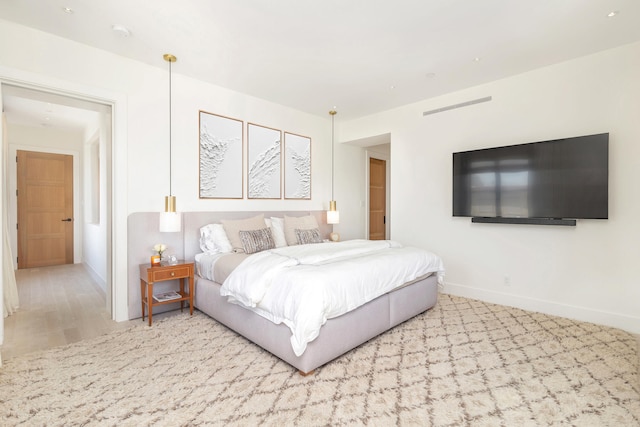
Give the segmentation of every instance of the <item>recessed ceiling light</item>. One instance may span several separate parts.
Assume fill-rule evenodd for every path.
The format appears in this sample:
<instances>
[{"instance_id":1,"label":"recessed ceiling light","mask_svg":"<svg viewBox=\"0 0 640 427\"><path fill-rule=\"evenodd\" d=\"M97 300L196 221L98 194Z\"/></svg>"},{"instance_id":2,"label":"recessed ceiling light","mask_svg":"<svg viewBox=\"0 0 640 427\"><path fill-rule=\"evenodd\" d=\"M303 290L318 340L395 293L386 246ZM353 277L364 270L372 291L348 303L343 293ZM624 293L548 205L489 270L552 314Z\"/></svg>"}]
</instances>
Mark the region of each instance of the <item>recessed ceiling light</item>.
<instances>
[{"instance_id":1,"label":"recessed ceiling light","mask_svg":"<svg viewBox=\"0 0 640 427\"><path fill-rule=\"evenodd\" d=\"M395 85L391 85L390 88L392 90L396 89L395 88Z\"/></svg>"},{"instance_id":2,"label":"recessed ceiling light","mask_svg":"<svg viewBox=\"0 0 640 427\"><path fill-rule=\"evenodd\" d=\"M129 37L132 33L124 26L119 24L115 24L113 25L112 26L112 31L119 36L125 38Z\"/></svg>"},{"instance_id":3,"label":"recessed ceiling light","mask_svg":"<svg viewBox=\"0 0 640 427\"><path fill-rule=\"evenodd\" d=\"M618 11L612 11L608 13L607 16L608 17L610 18L615 16L620 12Z\"/></svg>"},{"instance_id":4,"label":"recessed ceiling light","mask_svg":"<svg viewBox=\"0 0 640 427\"><path fill-rule=\"evenodd\" d=\"M481 60L481 58L480 57L476 57L472 60L475 62L480 62Z\"/></svg>"},{"instance_id":5,"label":"recessed ceiling light","mask_svg":"<svg viewBox=\"0 0 640 427\"><path fill-rule=\"evenodd\" d=\"M73 14L74 12L74 10L68 7L63 7L62 9L65 13L69 14Z\"/></svg>"}]
</instances>

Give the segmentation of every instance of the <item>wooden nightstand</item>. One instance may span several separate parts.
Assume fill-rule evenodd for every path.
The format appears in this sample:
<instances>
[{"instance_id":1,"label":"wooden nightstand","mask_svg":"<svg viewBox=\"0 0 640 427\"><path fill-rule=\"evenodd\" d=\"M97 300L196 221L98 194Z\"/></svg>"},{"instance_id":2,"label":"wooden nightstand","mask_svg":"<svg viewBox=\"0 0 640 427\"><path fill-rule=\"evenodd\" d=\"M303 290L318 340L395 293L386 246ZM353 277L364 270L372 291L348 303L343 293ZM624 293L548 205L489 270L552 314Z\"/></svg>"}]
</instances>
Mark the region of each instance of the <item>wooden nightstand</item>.
<instances>
[{"instance_id":1,"label":"wooden nightstand","mask_svg":"<svg viewBox=\"0 0 640 427\"><path fill-rule=\"evenodd\" d=\"M142 305L142 319L144 322L145 314L145 304L148 308L148 318L149 326L152 326L153 307L171 303L180 302L181 312L184 306L184 302L188 301L190 308L190 314L193 315L194 301L194 263L186 263L183 261L179 261L174 265L151 266L151 264L142 264L139 266L140 270L140 285ZM180 287L178 291L180 298L159 302L153 299L153 287L154 283L162 281L174 280L179 279L180 283ZM188 292L185 291L185 279L188 279L189 283Z\"/></svg>"}]
</instances>

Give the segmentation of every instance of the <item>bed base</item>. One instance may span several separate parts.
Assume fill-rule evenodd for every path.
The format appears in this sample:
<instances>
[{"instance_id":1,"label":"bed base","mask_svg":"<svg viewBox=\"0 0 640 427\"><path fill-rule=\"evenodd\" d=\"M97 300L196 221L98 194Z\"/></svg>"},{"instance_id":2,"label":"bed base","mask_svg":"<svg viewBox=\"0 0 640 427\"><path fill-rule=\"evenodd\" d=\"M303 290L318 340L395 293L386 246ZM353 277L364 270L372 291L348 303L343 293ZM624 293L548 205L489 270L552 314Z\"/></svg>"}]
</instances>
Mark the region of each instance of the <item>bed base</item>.
<instances>
[{"instance_id":1,"label":"bed base","mask_svg":"<svg viewBox=\"0 0 640 427\"><path fill-rule=\"evenodd\" d=\"M302 375L312 374L315 369L321 366L378 335L434 306L437 300L437 276L432 274L377 298L362 306L337 318L329 319L322 328L318 337L308 345L304 353L299 357L294 354L290 342L291 332L286 325L274 323L238 305L229 303L220 294L220 284L196 276L195 307L299 370Z\"/></svg>"}]
</instances>

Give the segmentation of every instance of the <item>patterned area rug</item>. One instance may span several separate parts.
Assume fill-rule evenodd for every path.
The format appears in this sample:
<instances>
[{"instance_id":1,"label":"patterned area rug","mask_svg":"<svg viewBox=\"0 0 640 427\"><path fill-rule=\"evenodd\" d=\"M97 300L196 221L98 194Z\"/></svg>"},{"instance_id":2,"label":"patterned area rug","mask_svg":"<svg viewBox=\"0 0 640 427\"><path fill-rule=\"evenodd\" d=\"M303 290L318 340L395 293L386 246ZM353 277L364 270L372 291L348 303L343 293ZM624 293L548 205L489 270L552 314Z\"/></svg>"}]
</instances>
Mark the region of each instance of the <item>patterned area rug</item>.
<instances>
[{"instance_id":1,"label":"patterned area rug","mask_svg":"<svg viewBox=\"0 0 640 427\"><path fill-rule=\"evenodd\" d=\"M139 326L87 341L9 360L0 370L0 425L108 425L129 426L152 425L233 425L256 426L313 425L528 426L640 426L640 395L637 341L630 334L614 329L441 294L437 306L320 368L313 376L301 377L296 370L201 313L177 314L156 322L151 329L142 320Z\"/></svg>"}]
</instances>

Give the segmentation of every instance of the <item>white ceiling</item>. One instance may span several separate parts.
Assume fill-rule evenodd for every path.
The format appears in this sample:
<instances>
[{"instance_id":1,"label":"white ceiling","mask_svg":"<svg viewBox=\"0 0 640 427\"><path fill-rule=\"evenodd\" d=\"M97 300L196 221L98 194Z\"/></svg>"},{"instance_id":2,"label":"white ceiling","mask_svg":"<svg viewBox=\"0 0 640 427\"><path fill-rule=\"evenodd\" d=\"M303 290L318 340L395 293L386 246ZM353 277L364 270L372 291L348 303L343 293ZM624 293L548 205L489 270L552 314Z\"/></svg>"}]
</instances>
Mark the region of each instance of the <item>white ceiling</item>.
<instances>
[{"instance_id":1,"label":"white ceiling","mask_svg":"<svg viewBox=\"0 0 640 427\"><path fill-rule=\"evenodd\" d=\"M335 106L343 119L356 118L614 47L640 40L640 1L636 0L312 0L161 0L145 1L118 0L98 1L76 0L0 0L0 17L159 67L167 69L161 54L169 52L179 57L172 71L324 117ZM130 30L130 36L122 37L111 29L115 23ZM610 11L620 11L615 17L606 17ZM72 9L73 13L65 13L64 7Z\"/></svg>"},{"instance_id":2,"label":"white ceiling","mask_svg":"<svg viewBox=\"0 0 640 427\"><path fill-rule=\"evenodd\" d=\"M63 131L78 132L84 131L88 124L94 123L99 117L99 113L110 114L110 107L105 105L73 98L10 85L5 85L2 92L4 108L8 124L33 127L41 127Z\"/></svg>"}]
</instances>

